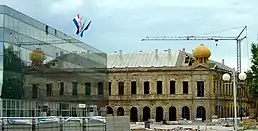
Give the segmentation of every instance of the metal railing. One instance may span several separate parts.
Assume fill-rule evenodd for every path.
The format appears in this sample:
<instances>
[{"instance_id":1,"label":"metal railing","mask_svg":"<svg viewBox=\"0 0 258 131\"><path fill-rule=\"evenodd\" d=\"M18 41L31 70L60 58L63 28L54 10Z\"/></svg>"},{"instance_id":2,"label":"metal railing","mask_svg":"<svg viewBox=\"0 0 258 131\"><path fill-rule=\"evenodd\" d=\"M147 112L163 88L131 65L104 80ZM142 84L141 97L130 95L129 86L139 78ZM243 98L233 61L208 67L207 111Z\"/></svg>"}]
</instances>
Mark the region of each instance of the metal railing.
<instances>
[{"instance_id":1,"label":"metal railing","mask_svg":"<svg viewBox=\"0 0 258 131\"><path fill-rule=\"evenodd\" d=\"M106 123L104 118L96 117L95 118L91 117L61 117L53 116L51 117L0 117L0 119L1 131L106 131Z\"/></svg>"}]
</instances>

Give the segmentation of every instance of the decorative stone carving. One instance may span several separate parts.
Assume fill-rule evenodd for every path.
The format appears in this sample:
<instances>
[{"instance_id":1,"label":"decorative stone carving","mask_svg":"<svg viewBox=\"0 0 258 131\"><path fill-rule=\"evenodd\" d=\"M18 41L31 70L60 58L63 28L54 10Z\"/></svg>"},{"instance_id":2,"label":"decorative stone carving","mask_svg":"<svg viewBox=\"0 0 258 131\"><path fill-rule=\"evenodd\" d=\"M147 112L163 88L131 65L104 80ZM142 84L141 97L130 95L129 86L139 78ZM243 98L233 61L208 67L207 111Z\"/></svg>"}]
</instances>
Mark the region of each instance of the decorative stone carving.
<instances>
[{"instance_id":1,"label":"decorative stone carving","mask_svg":"<svg viewBox=\"0 0 258 131\"><path fill-rule=\"evenodd\" d=\"M189 75L183 75L181 76L182 80L183 81L189 81Z\"/></svg>"},{"instance_id":2,"label":"decorative stone carving","mask_svg":"<svg viewBox=\"0 0 258 131\"><path fill-rule=\"evenodd\" d=\"M176 81L176 79L174 75L170 76L169 76L168 80L171 81L173 80Z\"/></svg>"},{"instance_id":3,"label":"decorative stone carving","mask_svg":"<svg viewBox=\"0 0 258 131\"><path fill-rule=\"evenodd\" d=\"M163 81L163 78L159 76L155 79L158 81Z\"/></svg>"},{"instance_id":4,"label":"decorative stone carving","mask_svg":"<svg viewBox=\"0 0 258 131\"><path fill-rule=\"evenodd\" d=\"M142 80L145 81L151 81L151 78L149 77L143 77Z\"/></svg>"},{"instance_id":5,"label":"decorative stone carving","mask_svg":"<svg viewBox=\"0 0 258 131\"><path fill-rule=\"evenodd\" d=\"M197 78L197 81L205 81L205 76L201 75L200 74Z\"/></svg>"}]
</instances>

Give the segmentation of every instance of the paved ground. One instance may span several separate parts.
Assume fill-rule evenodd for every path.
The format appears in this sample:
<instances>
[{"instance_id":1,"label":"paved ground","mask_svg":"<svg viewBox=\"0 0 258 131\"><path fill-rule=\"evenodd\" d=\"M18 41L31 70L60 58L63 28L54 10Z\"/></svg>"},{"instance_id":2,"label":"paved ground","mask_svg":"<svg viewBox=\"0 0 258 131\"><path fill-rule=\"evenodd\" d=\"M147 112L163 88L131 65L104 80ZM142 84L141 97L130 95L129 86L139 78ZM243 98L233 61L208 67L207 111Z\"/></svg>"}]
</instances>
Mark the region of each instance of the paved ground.
<instances>
[{"instance_id":1,"label":"paved ground","mask_svg":"<svg viewBox=\"0 0 258 131\"><path fill-rule=\"evenodd\" d=\"M207 129L207 131L228 131L233 130L233 127L225 127L218 124L214 126L206 126L205 124L201 124L197 125L198 124L184 125L165 125L151 124L151 128L154 129L154 128L159 129L172 129L178 127L191 128L200 129L201 131L205 131L203 130ZM131 124L131 129L145 128L144 127L144 125ZM258 129L254 130L247 130L250 131L258 131Z\"/></svg>"}]
</instances>

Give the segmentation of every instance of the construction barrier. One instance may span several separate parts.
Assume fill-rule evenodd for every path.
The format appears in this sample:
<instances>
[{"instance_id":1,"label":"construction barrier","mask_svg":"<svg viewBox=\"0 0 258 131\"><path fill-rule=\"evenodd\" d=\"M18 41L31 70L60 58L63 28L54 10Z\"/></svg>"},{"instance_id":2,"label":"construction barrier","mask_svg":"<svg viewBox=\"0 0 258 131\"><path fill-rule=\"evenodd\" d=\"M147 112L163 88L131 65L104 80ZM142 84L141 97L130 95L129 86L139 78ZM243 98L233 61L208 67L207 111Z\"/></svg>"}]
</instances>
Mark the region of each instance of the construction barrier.
<instances>
[{"instance_id":1,"label":"construction barrier","mask_svg":"<svg viewBox=\"0 0 258 131\"><path fill-rule=\"evenodd\" d=\"M256 129L256 120L254 119L244 119L243 122L243 128L246 129Z\"/></svg>"}]
</instances>

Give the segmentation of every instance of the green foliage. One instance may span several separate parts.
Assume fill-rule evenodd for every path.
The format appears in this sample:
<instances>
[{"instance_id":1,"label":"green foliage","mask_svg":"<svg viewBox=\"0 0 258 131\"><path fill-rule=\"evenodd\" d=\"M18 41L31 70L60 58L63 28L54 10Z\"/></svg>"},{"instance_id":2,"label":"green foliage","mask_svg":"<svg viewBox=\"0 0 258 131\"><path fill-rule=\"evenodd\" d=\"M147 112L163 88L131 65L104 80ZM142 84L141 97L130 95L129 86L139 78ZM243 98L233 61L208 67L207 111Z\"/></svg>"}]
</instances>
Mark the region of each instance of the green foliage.
<instances>
[{"instance_id":1,"label":"green foliage","mask_svg":"<svg viewBox=\"0 0 258 131\"><path fill-rule=\"evenodd\" d=\"M254 43L253 42L251 46L252 60L251 58L252 66L250 68L252 69L246 72L247 76L246 82L247 80L247 84L251 92L255 94L258 94L258 45Z\"/></svg>"},{"instance_id":2,"label":"green foliage","mask_svg":"<svg viewBox=\"0 0 258 131\"><path fill-rule=\"evenodd\" d=\"M18 52L14 52L11 46L7 48L4 48L3 65L3 70L4 68L3 75L3 81L2 92L2 96L0 97L7 99L21 99L23 95L24 73L23 75L22 70L23 66L24 68L24 64L23 62L19 57Z\"/></svg>"}]
</instances>

